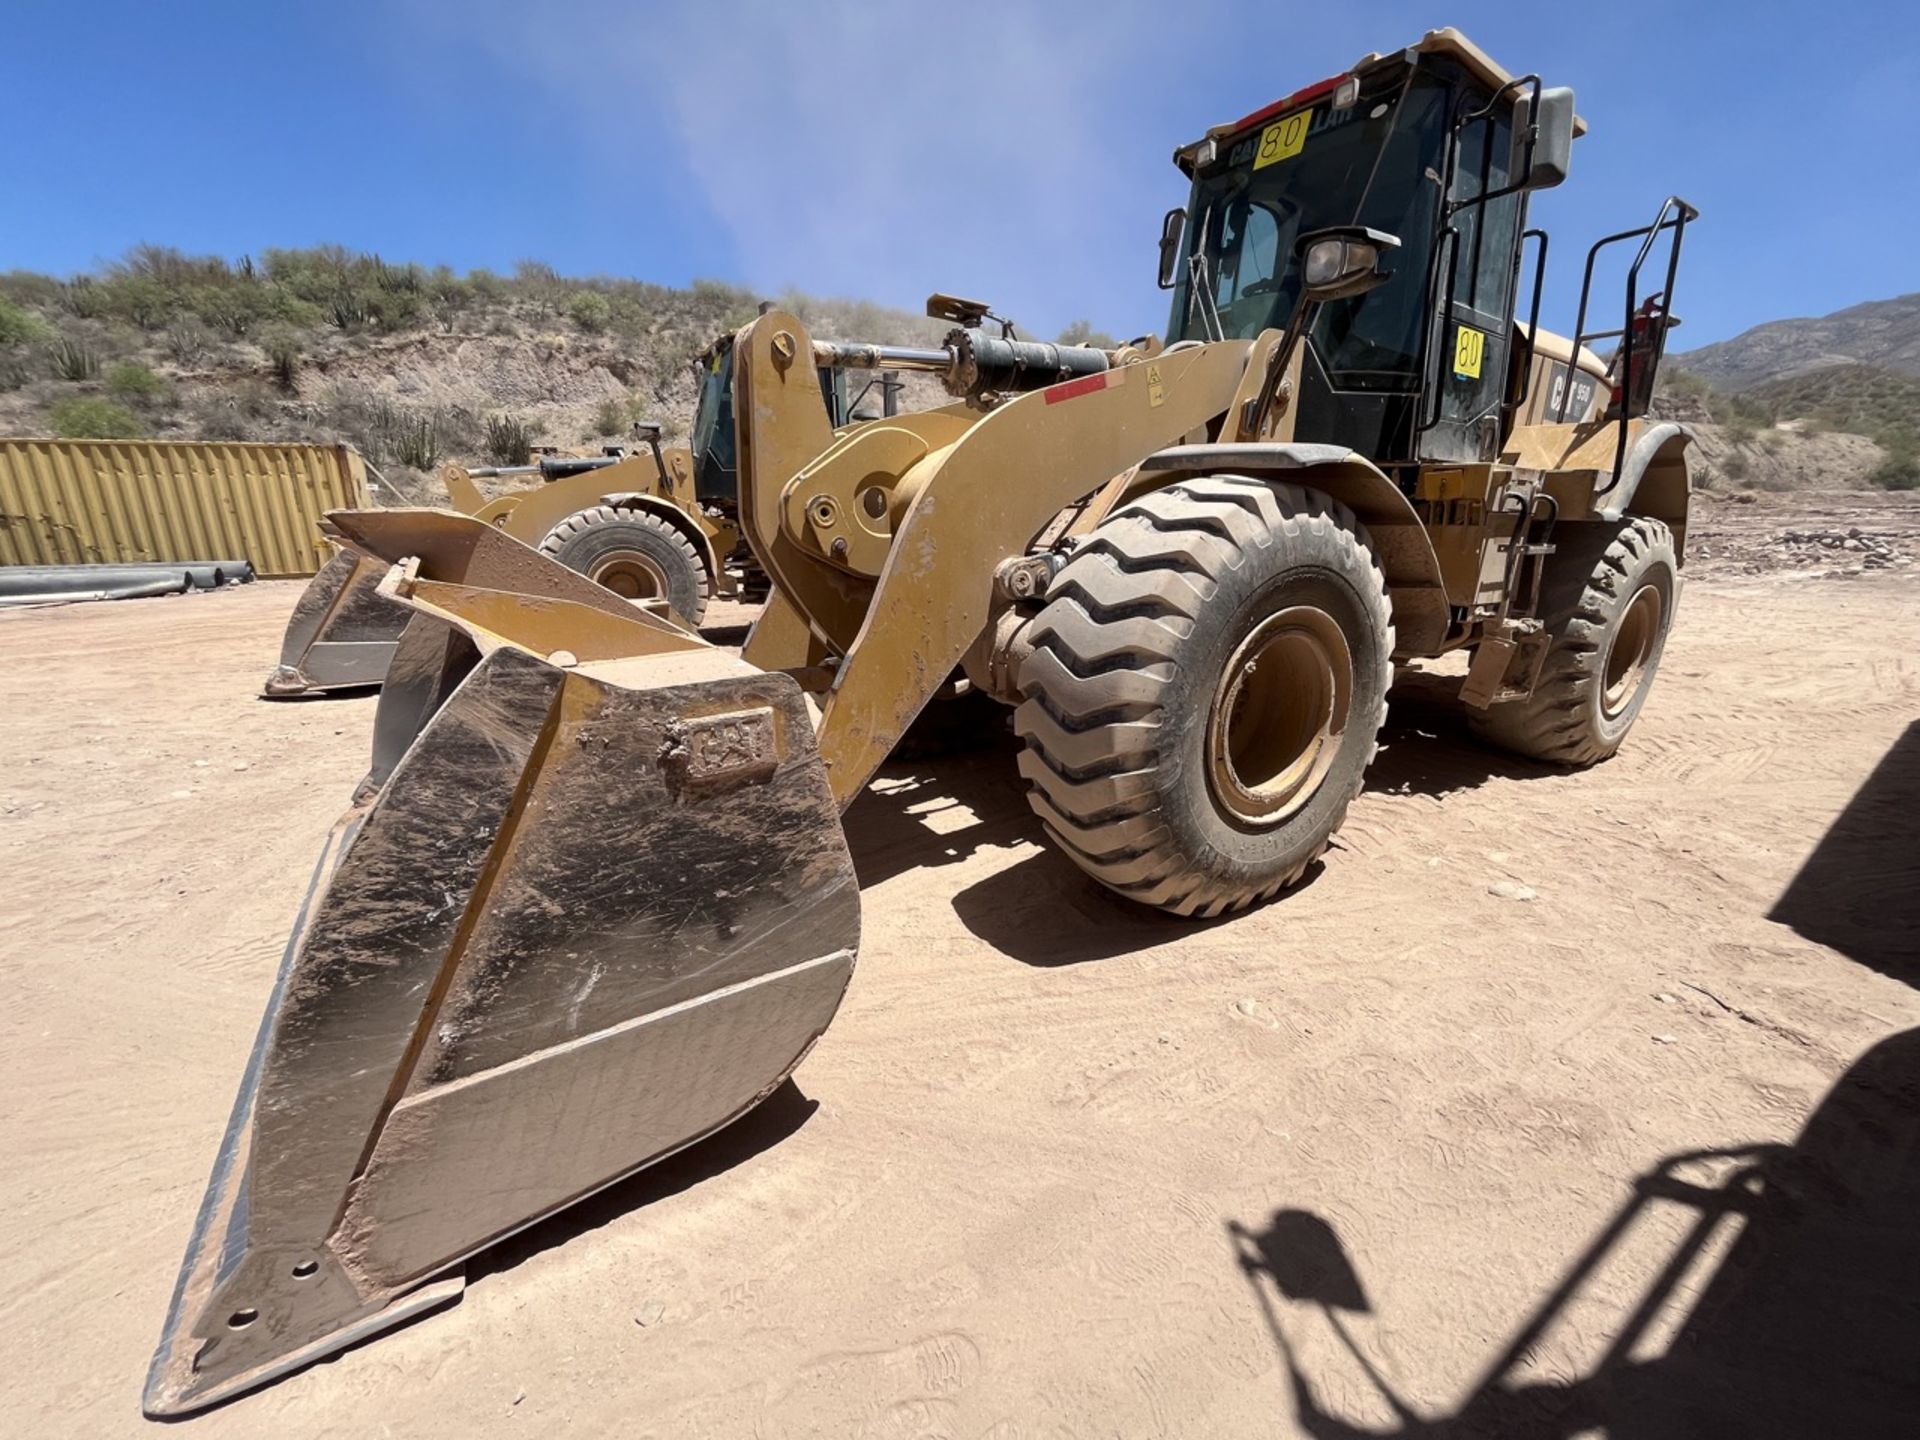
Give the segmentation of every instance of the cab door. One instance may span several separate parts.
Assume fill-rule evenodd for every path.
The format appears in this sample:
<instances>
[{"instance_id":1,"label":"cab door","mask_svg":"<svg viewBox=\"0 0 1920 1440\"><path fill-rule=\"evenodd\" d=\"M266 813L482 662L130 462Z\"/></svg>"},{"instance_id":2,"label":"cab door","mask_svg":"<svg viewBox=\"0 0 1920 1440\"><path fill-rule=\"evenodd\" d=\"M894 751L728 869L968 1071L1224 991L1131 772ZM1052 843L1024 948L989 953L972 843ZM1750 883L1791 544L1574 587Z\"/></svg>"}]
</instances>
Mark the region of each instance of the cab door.
<instances>
[{"instance_id":1,"label":"cab door","mask_svg":"<svg viewBox=\"0 0 1920 1440\"><path fill-rule=\"evenodd\" d=\"M1430 362L1428 422L1419 445L1423 461L1490 461L1499 454L1502 405L1507 392L1513 335L1512 321L1525 200L1525 192L1497 193L1509 188L1512 163L1511 106L1460 130L1449 185L1449 216L1440 241Z\"/></svg>"}]
</instances>

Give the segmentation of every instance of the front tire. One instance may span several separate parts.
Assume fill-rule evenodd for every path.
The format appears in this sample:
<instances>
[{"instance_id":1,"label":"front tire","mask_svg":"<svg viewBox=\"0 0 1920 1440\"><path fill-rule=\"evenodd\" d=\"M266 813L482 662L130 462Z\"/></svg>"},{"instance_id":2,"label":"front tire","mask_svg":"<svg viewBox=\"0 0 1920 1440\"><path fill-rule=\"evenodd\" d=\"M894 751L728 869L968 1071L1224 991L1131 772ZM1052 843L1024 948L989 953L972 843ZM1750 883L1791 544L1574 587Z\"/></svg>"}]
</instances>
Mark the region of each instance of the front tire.
<instances>
[{"instance_id":1,"label":"front tire","mask_svg":"<svg viewBox=\"0 0 1920 1440\"><path fill-rule=\"evenodd\" d=\"M1670 631L1679 589L1678 561L1670 529L1657 519L1636 516L1616 525L1586 523L1564 528L1573 534L1550 559L1541 610L1551 638L1537 684L1529 698L1470 713L1471 728L1493 744L1531 758L1569 766L1587 766L1615 754L1643 708Z\"/></svg>"},{"instance_id":2,"label":"front tire","mask_svg":"<svg viewBox=\"0 0 1920 1440\"><path fill-rule=\"evenodd\" d=\"M691 625L699 625L706 611L712 583L692 543L673 525L646 510L624 510L602 505L581 510L556 524L540 543L539 550L629 600L662 598Z\"/></svg>"},{"instance_id":3,"label":"front tire","mask_svg":"<svg viewBox=\"0 0 1920 1440\"><path fill-rule=\"evenodd\" d=\"M1028 629L1034 646L1018 672L1023 701L1015 715L1030 802L1063 852L1094 879L1141 902L1185 916L1213 916L1246 907L1297 881L1324 850L1359 790L1384 717L1394 639L1388 593L1374 548L1349 510L1314 491L1222 475L1179 482L1120 509L1099 526L1052 581L1046 606Z\"/></svg>"}]
</instances>

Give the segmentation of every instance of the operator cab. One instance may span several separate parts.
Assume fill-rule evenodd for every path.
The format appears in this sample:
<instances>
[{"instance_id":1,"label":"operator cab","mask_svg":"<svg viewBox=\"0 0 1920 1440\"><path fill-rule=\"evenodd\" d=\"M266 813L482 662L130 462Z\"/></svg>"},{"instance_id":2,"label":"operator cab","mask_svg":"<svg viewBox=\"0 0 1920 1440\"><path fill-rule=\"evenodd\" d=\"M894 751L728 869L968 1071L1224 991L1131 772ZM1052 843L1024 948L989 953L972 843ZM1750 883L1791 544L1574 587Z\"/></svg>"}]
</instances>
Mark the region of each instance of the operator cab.
<instances>
[{"instance_id":1,"label":"operator cab","mask_svg":"<svg viewBox=\"0 0 1920 1440\"><path fill-rule=\"evenodd\" d=\"M1524 242L1536 239L1532 306L1537 310L1547 236L1525 228L1529 193L1565 180L1574 135L1584 132L1567 89L1545 89L1537 76L1512 77L1456 31L1440 29L1403 51L1366 56L1349 71L1277 101L1176 151L1175 161L1193 182L1188 207L1169 213L1162 237L1162 285L1174 291L1167 343L1253 338L1266 330L1301 325L1288 415L1274 437L1343 445L1384 465L1495 460L1518 413L1574 422L1589 418L1573 401L1598 389L1583 341L1623 331L1580 334L1555 376L1564 402L1543 408L1534 383L1536 346L1564 347L1515 314ZM1319 295L1304 254L1330 232L1376 235L1378 273L1357 288ZM1668 319L1652 314L1615 404L1643 411ZM1672 230L1674 261L1689 206L1631 237Z\"/></svg>"}]
</instances>

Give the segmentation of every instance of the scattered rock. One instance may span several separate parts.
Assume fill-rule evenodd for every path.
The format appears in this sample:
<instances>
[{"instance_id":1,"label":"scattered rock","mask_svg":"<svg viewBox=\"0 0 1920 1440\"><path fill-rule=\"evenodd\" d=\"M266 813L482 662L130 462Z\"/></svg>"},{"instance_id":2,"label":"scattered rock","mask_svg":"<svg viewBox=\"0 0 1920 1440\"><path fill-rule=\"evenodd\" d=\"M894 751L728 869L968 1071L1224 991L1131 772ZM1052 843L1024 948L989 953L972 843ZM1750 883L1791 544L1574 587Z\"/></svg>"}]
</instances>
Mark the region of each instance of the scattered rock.
<instances>
[{"instance_id":1,"label":"scattered rock","mask_svg":"<svg viewBox=\"0 0 1920 1440\"><path fill-rule=\"evenodd\" d=\"M1238 1012L1245 1016L1253 1016L1256 1012L1256 1004L1252 999L1242 998L1236 1002L1235 1007Z\"/></svg>"},{"instance_id":2,"label":"scattered rock","mask_svg":"<svg viewBox=\"0 0 1920 1440\"><path fill-rule=\"evenodd\" d=\"M1494 897L1520 902L1531 902L1537 898L1537 891L1532 887L1509 880L1502 879L1493 882L1487 886L1488 893Z\"/></svg>"},{"instance_id":3,"label":"scattered rock","mask_svg":"<svg viewBox=\"0 0 1920 1440\"><path fill-rule=\"evenodd\" d=\"M1676 1038L1670 1034L1654 1034L1651 1038L1655 1044L1670 1045L1676 1043Z\"/></svg>"},{"instance_id":4,"label":"scattered rock","mask_svg":"<svg viewBox=\"0 0 1920 1440\"><path fill-rule=\"evenodd\" d=\"M652 1301L643 1306L634 1316L635 1323L644 1329L659 1323L664 1314L664 1305L657 1301Z\"/></svg>"}]
</instances>

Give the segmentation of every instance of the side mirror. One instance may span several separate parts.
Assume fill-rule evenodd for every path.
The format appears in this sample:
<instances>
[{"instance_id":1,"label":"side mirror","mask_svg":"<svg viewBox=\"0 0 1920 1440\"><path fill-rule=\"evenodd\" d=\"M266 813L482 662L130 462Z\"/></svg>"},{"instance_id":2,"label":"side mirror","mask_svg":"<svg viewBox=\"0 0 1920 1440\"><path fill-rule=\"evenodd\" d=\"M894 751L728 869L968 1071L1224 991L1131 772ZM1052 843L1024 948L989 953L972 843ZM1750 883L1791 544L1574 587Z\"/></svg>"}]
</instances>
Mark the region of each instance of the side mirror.
<instances>
[{"instance_id":1,"label":"side mirror","mask_svg":"<svg viewBox=\"0 0 1920 1440\"><path fill-rule=\"evenodd\" d=\"M1557 186L1568 177L1575 126L1574 91L1567 86L1539 90L1537 114L1532 113L1531 97L1523 95L1515 110L1513 132L1515 152L1510 172L1514 180L1528 190L1540 190ZM1530 126L1535 130L1530 166L1527 155L1527 133Z\"/></svg>"},{"instance_id":2,"label":"side mirror","mask_svg":"<svg viewBox=\"0 0 1920 1440\"><path fill-rule=\"evenodd\" d=\"M1187 217L1184 209L1176 207L1165 214L1159 245L1158 287L1162 289L1172 289Z\"/></svg>"},{"instance_id":3,"label":"side mirror","mask_svg":"<svg viewBox=\"0 0 1920 1440\"><path fill-rule=\"evenodd\" d=\"M1386 254L1401 245L1398 237L1362 225L1320 229L1301 236L1295 246L1302 263L1304 301L1316 304L1358 295L1375 288L1389 277L1384 265Z\"/></svg>"}]
</instances>

